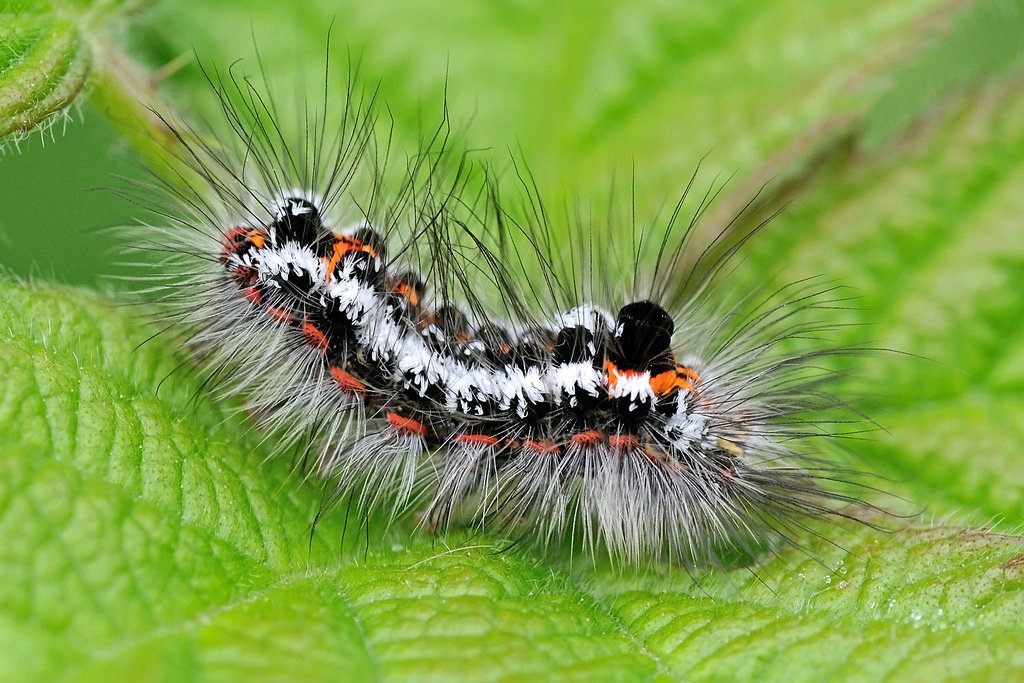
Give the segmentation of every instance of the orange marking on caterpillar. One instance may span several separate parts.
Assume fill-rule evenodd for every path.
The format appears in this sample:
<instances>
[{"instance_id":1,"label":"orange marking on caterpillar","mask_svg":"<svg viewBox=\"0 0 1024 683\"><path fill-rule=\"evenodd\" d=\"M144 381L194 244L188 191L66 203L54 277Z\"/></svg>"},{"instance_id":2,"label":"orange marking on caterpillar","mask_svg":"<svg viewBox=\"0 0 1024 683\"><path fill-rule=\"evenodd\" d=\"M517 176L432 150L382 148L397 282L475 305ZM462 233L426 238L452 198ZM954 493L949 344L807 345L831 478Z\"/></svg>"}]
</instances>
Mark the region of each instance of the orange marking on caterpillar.
<instances>
[{"instance_id":1,"label":"orange marking on caterpillar","mask_svg":"<svg viewBox=\"0 0 1024 683\"><path fill-rule=\"evenodd\" d=\"M304 338L308 345L317 350L323 352L329 351L329 342L327 336L312 323L307 321L302 323L302 333Z\"/></svg>"},{"instance_id":2,"label":"orange marking on caterpillar","mask_svg":"<svg viewBox=\"0 0 1024 683\"><path fill-rule=\"evenodd\" d=\"M268 307L267 310L268 315L277 322L283 324L288 324L294 322L295 318L293 314L285 309L274 307Z\"/></svg>"},{"instance_id":3,"label":"orange marking on caterpillar","mask_svg":"<svg viewBox=\"0 0 1024 683\"><path fill-rule=\"evenodd\" d=\"M643 371L631 370L620 370L611 360L605 360L605 368L608 378L608 383L609 389L614 389L620 379L626 379L636 377L642 375Z\"/></svg>"},{"instance_id":4,"label":"orange marking on caterpillar","mask_svg":"<svg viewBox=\"0 0 1024 683\"><path fill-rule=\"evenodd\" d=\"M367 391L365 384L359 381L339 367L331 365L329 370L332 378L341 390L345 393L357 396L361 398L365 398Z\"/></svg>"},{"instance_id":5,"label":"orange marking on caterpillar","mask_svg":"<svg viewBox=\"0 0 1024 683\"><path fill-rule=\"evenodd\" d=\"M427 429L423 424L413 419L404 417L392 412L388 412L386 417L391 427L399 434L405 436L425 438L427 435Z\"/></svg>"},{"instance_id":6,"label":"orange marking on caterpillar","mask_svg":"<svg viewBox=\"0 0 1024 683\"><path fill-rule=\"evenodd\" d=\"M231 228L224 236L221 240L221 247L220 262L227 263L230 256L238 252L241 247L248 243L261 250L265 244L265 233L260 229L236 228Z\"/></svg>"},{"instance_id":7,"label":"orange marking on caterpillar","mask_svg":"<svg viewBox=\"0 0 1024 683\"><path fill-rule=\"evenodd\" d=\"M495 437L487 435L475 434L458 434L453 438L456 442L466 446L490 447L496 445L499 440Z\"/></svg>"},{"instance_id":8,"label":"orange marking on caterpillar","mask_svg":"<svg viewBox=\"0 0 1024 683\"><path fill-rule=\"evenodd\" d=\"M414 307L418 307L420 302L420 297L415 288L407 283L399 281L395 283L393 290L403 297Z\"/></svg>"},{"instance_id":9,"label":"orange marking on caterpillar","mask_svg":"<svg viewBox=\"0 0 1024 683\"><path fill-rule=\"evenodd\" d=\"M621 452L631 452L637 450L639 447L639 439L633 435L613 435L609 437L609 445L617 450Z\"/></svg>"},{"instance_id":10,"label":"orange marking on caterpillar","mask_svg":"<svg viewBox=\"0 0 1024 683\"><path fill-rule=\"evenodd\" d=\"M250 288L257 284L258 280L257 272L254 268L247 266L239 266L231 272L232 278L237 286L241 289L245 289Z\"/></svg>"},{"instance_id":11,"label":"orange marking on caterpillar","mask_svg":"<svg viewBox=\"0 0 1024 683\"><path fill-rule=\"evenodd\" d=\"M545 441L539 442L531 440L524 440L522 446L524 448L532 450L538 453L554 455L559 454L562 450L560 446L553 442L549 441Z\"/></svg>"},{"instance_id":12,"label":"orange marking on caterpillar","mask_svg":"<svg viewBox=\"0 0 1024 683\"><path fill-rule=\"evenodd\" d=\"M327 261L327 275L329 282L335 268L345 254L350 250L346 244L339 240L332 245L332 254L329 258L321 259Z\"/></svg>"},{"instance_id":13,"label":"orange marking on caterpillar","mask_svg":"<svg viewBox=\"0 0 1024 683\"><path fill-rule=\"evenodd\" d=\"M584 448L593 448L604 442L604 434L598 431L587 431L570 436L570 441L577 446Z\"/></svg>"},{"instance_id":14,"label":"orange marking on caterpillar","mask_svg":"<svg viewBox=\"0 0 1024 683\"><path fill-rule=\"evenodd\" d=\"M326 261L327 265L328 280L330 280L332 274L335 268L345 254L355 251L363 251L375 258L379 257L377 250L347 235L336 235L337 239L332 246L332 255L328 258L322 258L321 261Z\"/></svg>"},{"instance_id":15,"label":"orange marking on caterpillar","mask_svg":"<svg viewBox=\"0 0 1024 683\"><path fill-rule=\"evenodd\" d=\"M263 297L256 287L248 287L243 290L244 297L253 305L262 305L263 301Z\"/></svg>"},{"instance_id":16,"label":"orange marking on caterpillar","mask_svg":"<svg viewBox=\"0 0 1024 683\"><path fill-rule=\"evenodd\" d=\"M654 462L670 462L668 455L659 449L658 449L648 444L643 448L643 454L650 460Z\"/></svg>"},{"instance_id":17,"label":"orange marking on caterpillar","mask_svg":"<svg viewBox=\"0 0 1024 683\"><path fill-rule=\"evenodd\" d=\"M240 238L244 238L246 234L246 230L239 228L233 228L226 233L221 241L221 251L219 260L223 263L227 263L232 255L237 252L241 242Z\"/></svg>"},{"instance_id":18,"label":"orange marking on caterpillar","mask_svg":"<svg viewBox=\"0 0 1024 683\"><path fill-rule=\"evenodd\" d=\"M365 251L376 259L379 255L378 250L368 243L365 243L349 235L338 235L339 240L345 242L350 246L349 250Z\"/></svg>"},{"instance_id":19,"label":"orange marking on caterpillar","mask_svg":"<svg viewBox=\"0 0 1024 683\"><path fill-rule=\"evenodd\" d=\"M666 396L676 389L693 392L696 386L700 381L700 376L695 370L681 366L676 366L676 368L657 375L651 378L650 385L655 394L662 396Z\"/></svg>"}]
</instances>

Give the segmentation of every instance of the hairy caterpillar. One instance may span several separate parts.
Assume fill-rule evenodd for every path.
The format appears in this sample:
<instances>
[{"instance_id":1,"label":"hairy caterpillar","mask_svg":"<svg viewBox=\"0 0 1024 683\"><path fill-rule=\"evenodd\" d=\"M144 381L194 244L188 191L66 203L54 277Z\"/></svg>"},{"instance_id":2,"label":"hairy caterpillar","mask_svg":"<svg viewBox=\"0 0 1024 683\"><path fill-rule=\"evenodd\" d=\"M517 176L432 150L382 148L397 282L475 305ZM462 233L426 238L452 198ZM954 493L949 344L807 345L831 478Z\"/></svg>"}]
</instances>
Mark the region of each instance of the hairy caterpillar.
<instances>
[{"instance_id":1,"label":"hairy caterpillar","mask_svg":"<svg viewBox=\"0 0 1024 683\"><path fill-rule=\"evenodd\" d=\"M821 304L824 292L813 282L798 283L756 304L753 293L734 306L716 306L718 274L745 239L716 240L696 258L684 259L707 196L689 221L682 220L682 200L660 228L641 228L612 212L607 231L580 217L563 242L526 173L513 202L490 175L474 173L469 155L454 151L444 122L395 168L390 136L380 134L374 99L349 86L343 113L331 120L326 107L300 112L303 135L289 138L273 98L245 80L212 78L230 134L215 141L185 125L165 121L175 140L155 171L167 200L137 246L164 255L152 288L215 385L228 395L240 395L261 426L303 446L315 470L330 477L327 505L350 494L364 511L387 507L392 517L415 509L423 526L444 528L453 523L508 530L547 545L568 540L630 566L655 558L688 564L706 564L735 549L750 553L797 535L811 518L846 518L839 506L860 502L842 488L853 476L816 454L813 438L829 435L827 419L818 416L835 405L820 392L829 370L814 367L816 360L845 350L820 347L794 352L790 342L815 336L827 327L800 317ZM149 203L144 187L135 200Z\"/></svg>"}]
</instances>

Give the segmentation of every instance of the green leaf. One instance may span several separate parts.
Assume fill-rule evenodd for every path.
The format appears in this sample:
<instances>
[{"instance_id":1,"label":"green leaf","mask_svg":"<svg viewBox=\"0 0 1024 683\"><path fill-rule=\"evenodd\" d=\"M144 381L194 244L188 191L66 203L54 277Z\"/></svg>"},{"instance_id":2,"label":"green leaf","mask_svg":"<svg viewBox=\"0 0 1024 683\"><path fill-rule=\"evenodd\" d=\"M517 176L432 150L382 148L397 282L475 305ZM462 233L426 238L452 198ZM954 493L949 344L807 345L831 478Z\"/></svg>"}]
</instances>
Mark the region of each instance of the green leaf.
<instances>
[{"instance_id":1,"label":"green leaf","mask_svg":"<svg viewBox=\"0 0 1024 683\"><path fill-rule=\"evenodd\" d=\"M695 4L679 9L644 2L596 7L425 5L395 1L341 8L334 38L364 55L364 72L388 74L382 84L401 138L413 139L420 114L440 101L446 72L455 118L479 112L467 134L470 145L502 148L517 140L545 185L600 197L611 169L635 157L638 212L648 216L689 177L698 159L711 151L705 172L739 172L709 223L726 221L766 180L775 178L758 216L789 205L751 245L730 284L742 290L825 274L859 293L858 309L832 311L828 322L845 323L840 341L874 343L919 356L880 352L853 359L855 402L889 431L852 444L863 467L940 522L880 520L894 531L821 526L751 569L702 573L656 566L634 575L512 547L489 535L432 537L407 525L345 530L344 514L331 514L309 535L322 491L315 481L299 481L231 406L213 402L179 364L186 361L170 336L154 339L133 313L82 291L0 282L0 678L470 680L1012 680L1023 676L1024 538L968 525L997 519L1008 533L1024 520L1022 312L1024 264L1024 100L1015 39L1020 7L984 2L960 15L930 2ZM151 27L151 59L173 58L193 42L206 60L225 65L246 51L249 35L241 4L203 8L181 0ZM281 21L274 4L247 4L260 50L271 70L291 68L296 50L311 63L296 79L316 82L327 15L297 4L278 44L261 41ZM212 103L188 68L173 83L178 95L202 109ZM927 89L918 82L948 65L951 53L968 62ZM116 86L104 87L97 97L115 102Z\"/></svg>"},{"instance_id":2,"label":"green leaf","mask_svg":"<svg viewBox=\"0 0 1024 683\"><path fill-rule=\"evenodd\" d=\"M165 337L148 342L127 313L77 291L21 286L5 280L0 287L0 540L0 673L9 678L46 675L92 679L104 675L239 678L387 680L482 679L534 676L573 679L653 680L659 673L692 680L775 674L813 681L858 671L861 652L878 672L933 671L939 675L996 674L1005 658L1019 652L1024 586L1022 539L974 530L916 525L893 534L847 530L807 541L812 560L793 548L766 562L757 573L774 585L774 593L744 570L692 581L683 573L631 577L534 558L520 549L502 551L494 538L431 538L403 527L384 539L342 538L342 515L331 515L311 538L308 529L320 501L317 486L294 480L284 459L266 461L257 435L200 396L186 372L173 373L179 354Z\"/></svg>"},{"instance_id":3,"label":"green leaf","mask_svg":"<svg viewBox=\"0 0 1024 683\"><path fill-rule=\"evenodd\" d=\"M39 3L26 8L10 6L0 13L0 138L13 133L26 133L52 114L67 107L85 86L91 63L91 53L76 23L66 19L45 4Z\"/></svg>"}]
</instances>

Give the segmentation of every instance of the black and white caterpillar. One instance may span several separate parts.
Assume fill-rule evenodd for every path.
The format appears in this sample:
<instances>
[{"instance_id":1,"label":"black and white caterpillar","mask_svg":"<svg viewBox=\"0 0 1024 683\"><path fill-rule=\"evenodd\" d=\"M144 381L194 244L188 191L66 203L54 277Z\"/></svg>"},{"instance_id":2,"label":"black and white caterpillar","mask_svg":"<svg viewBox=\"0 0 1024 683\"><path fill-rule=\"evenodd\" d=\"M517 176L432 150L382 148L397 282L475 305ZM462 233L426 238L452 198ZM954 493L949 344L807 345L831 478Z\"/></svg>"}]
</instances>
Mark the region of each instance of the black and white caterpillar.
<instances>
[{"instance_id":1,"label":"black and white caterpillar","mask_svg":"<svg viewBox=\"0 0 1024 683\"><path fill-rule=\"evenodd\" d=\"M243 80L215 81L230 134L213 143L187 126L168 123L175 140L156 174L169 201L159 208L160 224L146 226L138 245L165 255L154 289L216 387L243 398L260 425L304 445L317 471L329 477L330 502L351 494L362 510L417 511L421 525L432 529L456 523L509 530L547 545L568 542L632 566L654 558L701 565L735 549L749 552L800 536L810 518L844 519L843 505L859 502L835 484L852 478L817 453L814 438L830 433L817 416L829 403L820 390L829 373L814 366L830 349L793 350L791 343L826 329L820 322L799 322L821 299L813 283L798 284L759 305L717 306L716 276L742 239L709 262L710 249L689 266L680 265L695 221L677 230L679 208L661 230L625 227L634 237L626 282L590 246L612 238L582 221L562 244L528 182L514 212L490 183L470 193L465 155L453 154L443 126L396 170L388 167L390 139L381 140L372 101L349 89L343 116L303 113L304 133L290 140L269 97ZM683 279L690 280L680 303L673 300Z\"/></svg>"}]
</instances>

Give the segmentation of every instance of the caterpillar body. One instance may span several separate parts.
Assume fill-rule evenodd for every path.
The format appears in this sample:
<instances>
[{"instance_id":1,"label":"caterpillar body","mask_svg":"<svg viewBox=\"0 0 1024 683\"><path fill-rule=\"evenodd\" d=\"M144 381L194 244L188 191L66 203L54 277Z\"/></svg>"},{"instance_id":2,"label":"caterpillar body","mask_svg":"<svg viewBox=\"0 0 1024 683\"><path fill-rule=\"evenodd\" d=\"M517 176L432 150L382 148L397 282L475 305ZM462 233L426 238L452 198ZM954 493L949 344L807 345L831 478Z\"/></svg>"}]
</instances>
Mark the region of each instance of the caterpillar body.
<instances>
[{"instance_id":1,"label":"caterpillar body","mask_svg":"<svg viewBox=\"0 0 1024 683\"><path fill-rule=\"evenodd\" d=\"M679 206L661 231L643 230L632 251L656 254L653 264L634 254L630 282L613 281L592 243L611 238L581 222L567 247L555 244L547 213L528 183L523 183L526 211L512 211L490 183L476 195L467 190L466 154L454 154L443 124L396 173L388 170L390 139L380 140L372 97L362 98L350 86L343 115L331 122L324 109L302 115L306 130L293 140L283 133L272 98L243 80L214 81L231 134L213 144L187 125L167 123L175 138L156 173L168 201L142 247L165 255L154 287L212 381L227 394L241 395L260 425L302 445L331 486L328 504L350 494L364 511L387 507L392 518L414 508L423 527L442 528L454 523L509 530L546 545L570 542L629 566L656 559L692 564L708 564L738 548L748 553L797 536L810 518L845 519L841 505L860 502L832 485L852 478L815 453L812 437L829 434L814 416L831 405L819 389L829 372L812 366L836 349L784 350L788 343L826 329L822 324L795 322L794 313L820 306L818 285L801 282L760 306L715 307L717 276L742 239L704 269L680 265L696 219L677 229ZM681 304L669 294L688 280ZM515 232L527 246L507 246Z\"/></svg>"}]
</instances>

